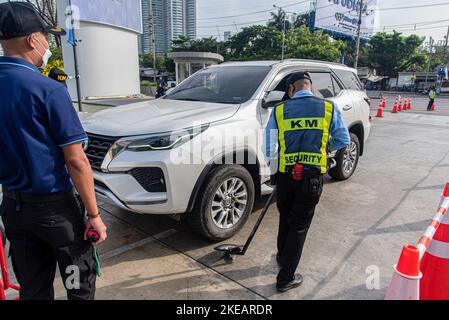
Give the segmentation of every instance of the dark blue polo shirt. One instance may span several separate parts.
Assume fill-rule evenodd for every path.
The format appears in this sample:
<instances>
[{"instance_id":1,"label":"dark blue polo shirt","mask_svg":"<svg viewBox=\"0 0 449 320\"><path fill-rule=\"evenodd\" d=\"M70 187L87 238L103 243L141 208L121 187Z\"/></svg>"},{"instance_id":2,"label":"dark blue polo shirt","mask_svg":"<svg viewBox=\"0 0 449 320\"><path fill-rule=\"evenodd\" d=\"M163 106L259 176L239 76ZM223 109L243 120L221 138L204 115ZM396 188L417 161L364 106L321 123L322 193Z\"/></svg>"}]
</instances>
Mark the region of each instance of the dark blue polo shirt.
<instances>
[{"instance_id":1,"label":"dark blue polo shirt","mask_svg":"<svg viewBox=\"0 0 449 320\"><path fill-rule=\"evenodd\" d=\"M0 57L0 183L6 189L12 191L18 190L28 193L37 194L60 193L71 191L73 185L67 171L61 147L87 140L87 136L83 129L68 92L64 85L42 75L34 65L22 59L9 57Z\"/></svg>"}]
</instances>

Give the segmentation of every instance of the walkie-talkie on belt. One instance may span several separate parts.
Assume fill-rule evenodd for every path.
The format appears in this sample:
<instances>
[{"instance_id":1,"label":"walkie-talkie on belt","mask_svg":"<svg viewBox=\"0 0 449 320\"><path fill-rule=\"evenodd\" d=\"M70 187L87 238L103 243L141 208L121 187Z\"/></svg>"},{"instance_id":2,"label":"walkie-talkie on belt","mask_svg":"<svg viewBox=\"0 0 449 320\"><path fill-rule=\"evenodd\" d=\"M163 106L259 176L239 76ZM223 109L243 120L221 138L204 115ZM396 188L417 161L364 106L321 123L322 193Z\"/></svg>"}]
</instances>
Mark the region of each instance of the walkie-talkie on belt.
<instances>
[{"instance_id":1,"label":"walkie-talkie on belt","mask_svg":"<svg viewBox=\"0 0 449 320\"><path fill-rule=\"evenodd\" d=\"M293 179L299 181L303 179L303 172L304 166L299 164L296 164L293 170Z\"/></svg>"}]
</instances>

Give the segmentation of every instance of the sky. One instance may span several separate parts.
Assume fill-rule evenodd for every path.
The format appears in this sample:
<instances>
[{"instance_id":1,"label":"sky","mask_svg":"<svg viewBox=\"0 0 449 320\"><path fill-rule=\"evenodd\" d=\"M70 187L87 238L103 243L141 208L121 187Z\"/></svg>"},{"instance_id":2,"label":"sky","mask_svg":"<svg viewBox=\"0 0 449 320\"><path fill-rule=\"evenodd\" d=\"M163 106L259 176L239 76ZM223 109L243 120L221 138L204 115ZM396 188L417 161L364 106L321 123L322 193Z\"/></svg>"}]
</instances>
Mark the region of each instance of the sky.
<instances>
[{"instance_id":1,"label":"sky","mask_svg":"<svg viewBox=\"0 0 449 320\"><path fill-rule=\"evenodd\" d=\"M286 11L302 13L308 11L310 7L310 3L299 3L304 1L296 0L198 0L198 37L214 36L218 38L218 33L223 39L223 32L228 31L235 32L255 21L268 20L270 17L270 12L253 13L272 9L274 4L281 6L287 5ZM384 26L386 31L391 31L395 27L400 31L407 35L415 33L421 36L432 37L437 40L443 41L447 33L449 24L449 1L441 0L378 0L378 7L384 10L378 11L378 19L379 31L383 31ZM402 8L420 5L428 5L428 7L414 8ZM253 12L251 15L235 16ZM392 10L388 8L398 8L402 9ZM264 22L253 23L256 24L264 24ZM416 31L413 30L416 22ZM445 4L443 5L433 5L435 4Z\"/></svg>"}]
</instances>

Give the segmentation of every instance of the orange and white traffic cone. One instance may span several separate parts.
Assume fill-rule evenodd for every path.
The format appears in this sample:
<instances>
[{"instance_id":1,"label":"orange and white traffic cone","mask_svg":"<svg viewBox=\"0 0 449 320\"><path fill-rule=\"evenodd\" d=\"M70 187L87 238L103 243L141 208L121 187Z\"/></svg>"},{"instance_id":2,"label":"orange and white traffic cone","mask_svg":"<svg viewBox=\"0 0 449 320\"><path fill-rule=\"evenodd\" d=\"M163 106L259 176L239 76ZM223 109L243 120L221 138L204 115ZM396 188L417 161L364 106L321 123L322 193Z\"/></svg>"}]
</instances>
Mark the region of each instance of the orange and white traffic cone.
<instances>
[{"instance_id":1,"label":"orange and white traffic cone","mask_svg":"<svg viewBox=\"0 0 449 320\"><path fill-rule=\"evenodd\" d=\"M410 98L408 106L408 110L411 110L412 108L412 98Z\"/></svg>"},{"instance_id":2,"label":"orange and white traffic cone","mask_svg":"<svg viewBox=\"0 0 449 320\"><path fill-rule=\"evenodd\" d=\"M394 272L392 280L386 296L386 300L419 300L420 279L422 278L422 274L419 269L419 251L417 247L412 245L408 245L403 248L398 264L394 266Z\"/></svg>"},{"instance_id":3,"label":"orange and white traffic cone","mask_svg":"<svg viewBox=\"0 0 449 320\"><path fill-rule=\"evenodd\" d=\"M383 112L382 103L381 103L378 108L378 111L376 117L378 118L382 118L383 116Z\"/></svg>"},{"instance_id":4,"label":"orange and white traffic cone","mask_svg":"<svg viewBox=\"0 0 449 320\"><path fill-rule=\"evenodd\" d=\"M387 107L387 100L384 98L382 107L385 108Z\"/></svg>"},{"instance_id":5,"label":"orange and white traffic cone","mask_svg":"<svg viewBox=\"0 0 449 320\"><path fill-rule=\"evenodd\" d=\"M398 112L401 112L402 110L402 98L400 98L398 106Z\"/></svg>"},{"instance_id":6,"label":"orange and white traffic cone","mask_svg":"<svg viewBox=\"0 0 449 320\"><path fill-rule=\"evenodd\" d=\"M398 99L396 99L393 110L392 109L392 113L397 113L398 111Z\"/></svg>"},{"instance_id":7,"label":"orange and white traffic cone","mask_svg":"<svg viewBox=\"0 0 449 320\"><path fill-rule=\"evenodd\" d=\"M449 183L448 183L443 194L443 199L440 211L444 217L441 223L437 228L436 232L432 240L421 261L421 269L423 273L423 277L420 288L421 292L420 296L421 300L449 300L449 216L448 212L449 200Z\"/></svg>"},{"instance_id":8,"label":"orange and white traffic cone","mask_svg":"<svg viewBox=\"0 0 449 320\"><path fill-rule=\"evenodd\" d=\"M434 102L431 109L433 111L437 110L436 109L435 103Z\"/></svg>"}]
</instances>

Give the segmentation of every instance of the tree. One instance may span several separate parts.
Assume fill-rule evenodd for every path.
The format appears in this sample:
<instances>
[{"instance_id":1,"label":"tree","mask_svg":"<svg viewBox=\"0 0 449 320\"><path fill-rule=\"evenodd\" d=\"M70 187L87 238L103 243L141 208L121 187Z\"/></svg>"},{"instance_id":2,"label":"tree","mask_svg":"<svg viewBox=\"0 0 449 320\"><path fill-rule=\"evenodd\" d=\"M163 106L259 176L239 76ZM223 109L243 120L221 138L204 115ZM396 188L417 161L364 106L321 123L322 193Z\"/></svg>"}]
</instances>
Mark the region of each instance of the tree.
<instances>
[{"instance_id":1,"label":"tree","mask_svg":"<svg viewBox=\"0 0 449 320\"><path fill-rule=\"evenodd\" d=\"M181 35L176 39L172 40L172 45L171 47L172 51L190 51L191 46L192 48L192 43L194 40L187 36Z\"/></svg>"},{"instance_id":2,"label":"tree","mask_svg":"<svg viewBox=\"0 0 449 320\"><path fill-rule=\"evenodd\" d=\"M306 13L298 15L293 23L293 27L295 28L299 27L303 25L308 26L310 21L310 13Z\"/></svg>"},{"instance_id":3,"label":"tree","mask_svg":"<svg viewBox=\"0 0 449 320\"><path fill-rule=\"evenodd\" d=\"M420 49L420 48L424 40L417 35L405 36L400 33L394 31L394 34L378 33L372 37L368 45L368 49L367 62L370 67L375 68L380 75L395 77L397 76L398 72L416 70L426 67L428 60L427 54Z\"/></svg>"},{"instance_id":4,"label":"tree","mask_svg":"<svg viewBox=\"0 0 449 320\"><path fill-rule=\"evenodd\" d=\"M146 53L148 54L143 54L139 55L139 63L140 67L147 68L152 68L154 67L154 63L153 54L151 53ZM156 69L162 70L166 68L166 58L163 56L156 56Z\"/></svg>"},{"instance_id":5,"label":"tree","mask_svg":"<svg viewBox=\"0 0 449 320\"><path fill-rule=\"evenodd\" d=\"M279 9L277 13L273 12L271 12L271 19L268 23L268 27L271 27L276 29L281 32L284 32L284 21L285 23L285 30L287 31L291 29L292 28L292 24L288 19L287 15L284 10Z\"/></svg>"},{"instance_id":6,"label":"tree","mask_svg":"<svg viewBox=\"0 0 449 320\"><path fill-rule=\"evenodd\" d=\"M279 59L281 54L282 33L273 27L260 25L255 25L245 28L240 32L233 36L227 44L230 52L229 55L230 60L241 60L245 61L249 60L272 59Z\"/></svg>"},{"instance_id":7,"label":"tree","mask_svg":"<svg viewBox=\"0 0 449 320\"><path fill-rule=\"evenodd\" d=\"M345 48L345 44L341 41L336 41L327 35L320 31L312 32L304 25L297 28L291 29L288 33L286 39L286 58L296 58L309 59L338 62L341 56L341 52Z\"/></svg>"},{"instance_id":8,"label":"tree","mask_svg":"<svg viewBox=\"0 0 449 320\"><path fill-rule=\"evenodd\" d=\"M184 36L179 36L178 39L173 40L172 43L171 51L182 51L205 52L209 52L218 53L223 55L226 53L225 48L225 43L217 41L214 37L211 37L194 40L188 37Z\"/></svg>"}]
</instances>

